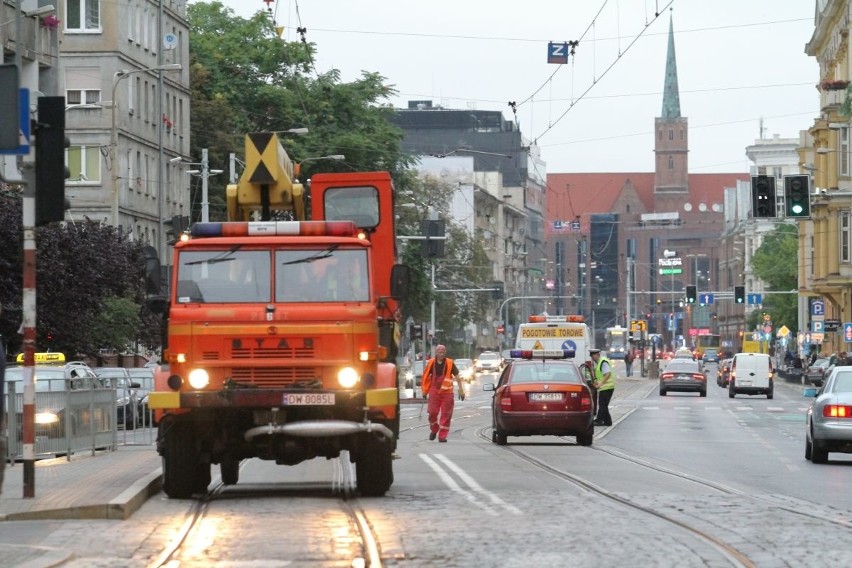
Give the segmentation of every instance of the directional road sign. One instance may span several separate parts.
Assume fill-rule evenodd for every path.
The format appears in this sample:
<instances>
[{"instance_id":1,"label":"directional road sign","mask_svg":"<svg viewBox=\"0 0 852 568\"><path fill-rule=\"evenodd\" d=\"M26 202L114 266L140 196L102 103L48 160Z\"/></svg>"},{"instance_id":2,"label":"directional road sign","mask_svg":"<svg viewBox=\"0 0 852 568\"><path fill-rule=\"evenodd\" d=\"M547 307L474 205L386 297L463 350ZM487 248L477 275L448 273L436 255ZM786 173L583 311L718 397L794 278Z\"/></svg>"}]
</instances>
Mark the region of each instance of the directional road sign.
<instances>
[{"instance_id":1,"label":"directional road sign","mask_svg":"<svg viewBox=\"0 0 852 568\"><path fill-rule=\"evenodd\" d=\"M762 304L762 295L757 293L747 294L747 303L750 305L757 305Z\"/></svg>"},{"instance_id":2,"label":"directional road sign","mask_svg":"<svg viewBox=\"0 0 852 568\"><path fill-rule=\"evenodd\" d=\"M700 305L710 305L714 304L714 295L709 293L703 293L698 295L698 300Z\"/></svg>"}]
</instances>

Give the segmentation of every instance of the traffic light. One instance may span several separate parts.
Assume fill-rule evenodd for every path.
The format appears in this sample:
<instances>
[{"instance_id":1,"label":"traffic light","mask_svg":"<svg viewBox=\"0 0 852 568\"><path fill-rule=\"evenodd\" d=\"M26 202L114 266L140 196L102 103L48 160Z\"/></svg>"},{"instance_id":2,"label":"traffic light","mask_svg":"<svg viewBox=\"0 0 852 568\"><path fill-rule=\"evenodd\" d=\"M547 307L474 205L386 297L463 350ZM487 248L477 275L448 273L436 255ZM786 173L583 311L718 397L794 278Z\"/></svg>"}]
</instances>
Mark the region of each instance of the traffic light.
<instances>
[{"instance_id":1,"label":"traffic light","mask_svg":"<svg viewBox=\"0 0 852 568\"><path fill-rule=\"evenodd\" d=\"M491 286L492 290L492 299L499 300L503 299L504 295L504 283L501 281L494 281Z\"/></svg>"},{"instance_id":2,"label":"traffic light","mask_svg":"<svg viewBox=\"0 0 852 568\"><path fill-rule=\"evenodd\" d=\"M442 220L424 220L421 225L423 236L428 238L423 239L421 249L423 256L430 258L439 258L445 256L445 222ZM438 237L440 238L434 239L430 237Z\"/></svg>"},{"instance_id":3,"label":"traffic light","mask_svg":"<svg viewBox=\"0 0 852 568\"><path fill-rule=\"evenodd\" d=\"M693 285L687 285L686 288L686 302L689 304L695 304L697 301L697 287Z\"/></svg>"},{"instance_id":4,"label":"traffic light","mask_svg":"<svg viewBox=\"0 0 852 568\"><path fill-rule=\"evenodd\" d=\"M777 214L776 205L776 184L774 176L763 175L751 176L752 212L754 218L776 218Z\"/></svg>"},{"instance_id":5,"label":"traffic light","mask_svg":"<svg viewBox=\"0 0 852 568\"><path fill-rule=\"evenodd\" d=\"M423 328L424 324L420 324L414 324L412 327L411 339L418 340L423 340Z\"/></svg>"},{"instance_id":6,"label":"traffic light","mask_svg":"<svg viewBox=\"0 0 852 568\"><path fill-rule=\"evenodd\" d=\"M809 175L792 175L784 177L785 205L786 217L805 218L810 217L810 202L809 179Z\"/></svg>"},{"instance_id":7,"label":"traffic light","mask_svg":"<svg viewBox=\"0 0 852 568\"><path fill-rule=\"evenodd\" d=\"M189 229L190 225L188 216L175 215L170 219L164 221L165 231L168 236L172 237L168 242L169 245L173 245L179 240L181 235Z\"/></svg>"},{"instance_id":8,"label":"traffic light","mask_svg":"<svg viewBox=\"0 0 852 568\"><path fill-rule=\"evenodd\" d=\"M746 299L745 294L745 286L735 286L734 295L736 305L737 304L744 304Z\"/></svg>"},{"instance_id":9,"label":"traffic light","mask_svg":"<svg viewBox=\"0 0 852 568\"><path fill-rule=\"evenodd\" d=\"M65 149L70 145L65 135L65 97L52 96L48 97L43 96L38 99L38 117L35 130L35 151L36 173L35 177L36 211L36 225L40 226L53 222L63 221L65 217L66 202L65 195L65 181L70 175L65 163Z\"/></svg>"}]
</instances>

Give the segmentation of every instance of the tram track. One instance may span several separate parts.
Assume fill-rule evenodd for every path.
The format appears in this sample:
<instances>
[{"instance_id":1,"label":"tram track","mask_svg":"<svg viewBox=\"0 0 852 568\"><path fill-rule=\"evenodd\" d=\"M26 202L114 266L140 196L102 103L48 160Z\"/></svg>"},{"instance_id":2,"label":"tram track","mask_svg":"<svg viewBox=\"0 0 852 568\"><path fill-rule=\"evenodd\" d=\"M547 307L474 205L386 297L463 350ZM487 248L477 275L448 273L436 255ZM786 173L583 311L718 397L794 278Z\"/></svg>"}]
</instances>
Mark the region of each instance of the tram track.
<instances>
[{"instance_id":1,"label":"tram track","mask_svg":"<svg viewBox=\"0 0 852 568\"><path fill-rule=\"evenodd\" d=\"M632 501L593 483L587 479L555 467L518 449L504 446L503 449L511 453L516 457L558 478L568 482L580 488L622 505L655 517L682 529L711 546L734 566L741 568L756 568L757 564L749 558L746 554L729 544L696 526L675 518L659 510ZM491 436L484 433L491 427L485 427L477 430L477 435L491 443Z\"/></svg>"},{"instance_id":2,"label":"tram track","mask_svg":"<svg viewBox=\"0 0 852 568\"><path fill-rule=\"evenodd\" d=\"M156 558L148 564L148 568L178 568L181 564L180 554L196 535L205 519L217 502L226 500L269 498L282 497L280 487L257 485L250 490L242 490L229 493L229 488L217 477L204 495L198 495L191 503L183 522L174 535ZM334 479L328 486L329 491L336 496L342 510L347 517L350 528L359 541L360 552L348 559L349 565L355 568L382 568L380 540L364 509L357 498L354 468L349 460L348 455L341 455L336 461ZM320 486L301 490L320 496L325 493ZM295 489L287 492L295 496L302 491Z\"/></svg>"}]
</instances>

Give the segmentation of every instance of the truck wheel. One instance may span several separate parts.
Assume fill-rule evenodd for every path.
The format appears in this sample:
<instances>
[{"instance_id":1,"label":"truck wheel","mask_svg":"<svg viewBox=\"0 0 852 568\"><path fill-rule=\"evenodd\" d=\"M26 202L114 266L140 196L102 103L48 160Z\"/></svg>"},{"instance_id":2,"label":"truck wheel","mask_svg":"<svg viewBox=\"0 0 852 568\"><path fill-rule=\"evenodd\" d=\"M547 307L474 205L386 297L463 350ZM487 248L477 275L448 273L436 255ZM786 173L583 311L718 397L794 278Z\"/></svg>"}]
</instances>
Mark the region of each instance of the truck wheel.
<instances>
[{"instance_id":1,"label":"truck wheel","mask_svg":"<svg viewBox=\"0 0 852 568\"><path fill-rule=\"evenodd\" d=\"M222 480L225 485L235 485L238 483L239 475L239 461L231 458L224 458L220 463L220 473Z\"/></svg>"},{"instance_id":2,"label":"truck wheel","mask_svg":"<svg viewBox=\"0 0 852 568\"><path fill-rule=\"evenodd\" d=\"M199 476L199 466L197 462L197 450L191 428L185 425L172 422L161 426L165 427L165 432L161 434L164 439L162 450L163 490L168 497L176 499L190 499L196 489Z\"/></svg>"},{"instance_id":3,"label":"truck wheel","mask_svg":"<svg viewBox=\"0 0 852 568\"><path fill-rule=\"evenodd\" d=\"M390 442L376 439L368 439L359 455L356 464L356 481L358 490L362 496L383 496L393 483L392 452Z\"/></svg>"}]
</instances>

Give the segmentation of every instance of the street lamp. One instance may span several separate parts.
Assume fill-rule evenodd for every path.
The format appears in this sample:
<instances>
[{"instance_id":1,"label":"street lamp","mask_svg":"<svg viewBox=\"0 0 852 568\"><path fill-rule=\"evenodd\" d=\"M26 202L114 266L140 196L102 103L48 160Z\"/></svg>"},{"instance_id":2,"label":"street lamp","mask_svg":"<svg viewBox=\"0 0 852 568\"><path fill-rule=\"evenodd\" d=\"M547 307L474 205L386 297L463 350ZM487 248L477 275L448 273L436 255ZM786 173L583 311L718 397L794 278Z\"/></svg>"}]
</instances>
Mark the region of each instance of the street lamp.
<instances>
[{"instance_id":1,"label":"street lamp","mask_svg":"<svg viewBox=\"0 0 852 568\"><path fill-rule=\"evenodd\" d=\"M325 160L332 160L341 161L345 160L345 155L341 154L336 154L334 155L330 155L314 157L309 157L302 160L294 164L294 177L297 178L300 176L302 164L312 161ZM299 129L292 129L295 130L301 130Z\"/></svg>"},{"instance_id":2,"label":"street lamp","mask_svg":"<svg viewBox=\"0 0 852 568\"><path fill-rule=\"evenodd\" d=\"M170 160L170 163L174 163L181 162L186 165L202 166L200 170L187 170L187 174L198 175L202 178L202 192L201 215L201 222L205 223L209 221L208 179L212 175L222 174L224 170L218 169L209 169L208 154L208 148L202 149L202 159L200 163L186 162L182 162L183 158L179 156Z\"/></svg>"},{"instance_id":3,"label":"street lamp","mask_svg":"<svg viewBox=\"0 0 852 568\"><path fill-rule=\"evenodd\" d=\"M182 70L182 64L174 63L139 69L117 71L114 75L112 90L112 106L110 152L112 172L112 216L115 227L119 227L119 202L118 179L117 141L116 109L117 105L116 94L117 87L120 82L131 75L144 72ZM162 184L160 183L158 189L158 207L159 227L158 242L162 244L163 221L162 198ZM162 254L161 246L158 246L158 254Z\"/></svg>"}]
</instances>

